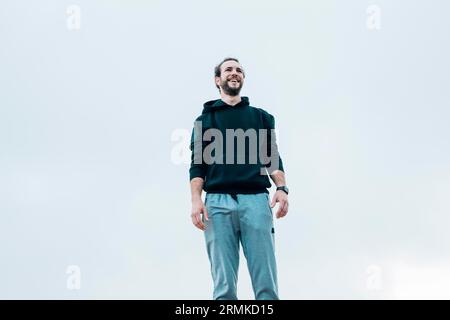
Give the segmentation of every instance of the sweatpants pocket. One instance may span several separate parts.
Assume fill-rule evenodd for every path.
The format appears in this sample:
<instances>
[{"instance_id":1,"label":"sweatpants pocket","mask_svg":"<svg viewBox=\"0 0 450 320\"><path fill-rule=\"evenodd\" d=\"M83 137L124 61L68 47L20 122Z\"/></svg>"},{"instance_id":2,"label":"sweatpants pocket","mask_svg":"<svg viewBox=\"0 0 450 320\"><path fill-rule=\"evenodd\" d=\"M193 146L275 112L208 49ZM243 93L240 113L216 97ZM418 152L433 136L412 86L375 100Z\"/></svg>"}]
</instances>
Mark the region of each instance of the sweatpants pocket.
<instances>
[{"instance_id":1,"label":"sweatpants pocket","mask_svg":"<svg viewBox=\"0 0 450 320\"><path fill-rule=\"evenodd\" d=\"M271 207L270 206L270 196L267 192L266 194L266 198L267 200L266 202L268 211L271 216L273 216L273 212Z\"/></svg>"}]
</instances>

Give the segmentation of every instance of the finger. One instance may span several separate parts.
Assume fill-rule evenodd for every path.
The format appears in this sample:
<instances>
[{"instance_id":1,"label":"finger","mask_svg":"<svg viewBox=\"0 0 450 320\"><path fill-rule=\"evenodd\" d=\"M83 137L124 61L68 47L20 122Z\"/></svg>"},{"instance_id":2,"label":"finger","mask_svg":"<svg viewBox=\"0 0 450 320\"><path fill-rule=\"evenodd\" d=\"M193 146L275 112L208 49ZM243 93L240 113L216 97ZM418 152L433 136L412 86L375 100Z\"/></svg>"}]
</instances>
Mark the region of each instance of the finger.
<instances>
[{"instance_id":1,"label":"finger","mask_svg":"<svg viewBox=\"0 0 450 320\"><path fill-rule=\"evenodd\" d=\"M283 213L285 209L286 201L281 201L279 205L279 208L277 212L276 217L279 218L283 216Z\"/></svg>"},{"instance_id":2,"label":"finger","mask_svg":"<svg viewBox=\"0 0 450 320\"><path fill-rule=\"evenodd\" d=\"M197 225L196 225L200 230L204 231L206 228L206 226L202 223L204 222L198 221Z\"/></svg>"},{"instance_id":3,"label":"finger","mask_svg":"<svg viewBox=\"0 0 450 320\"><path fill-rule=\"evenodd\" d=\"M192 224L193 222L194 226L198 227L197 224L198 226L198 221L196 217L196 214L192 213L194 214L191 214Z\"/></svg>"},{"instance_id":4,"label":"finger","mask_svg":"<svg viewBox=\"0 0 450 320\"><path fill-rule=\"evenodd\" d=\"M282 204L280 204L278 209L276 213L276 217L279 218L282 210L281 205Z\"/></svg>"},{"instance_id":5,"label":"finger","mask_svg":"<svg viewBox=\"0 0 450 320\"><path fill-rule=\"evenodd\" d=\"M204 216L207 222L209 220L209 216L205 205L203 209Z\"/></svg>"},{"instance_id":6,"label":"finger","mask_svg":"<svg viewBox=\"0 0 450 320\"><path fill-rule=\"evenodd\" d=\"M285 208L287 203L287 201L286 200L282 200L281 202L280 200L280 208L282 212Z\"/></svg>"},{"instance_id":7,"label":"finger","mask_svg":"<svg viewBox=\"0 0 450 320\"><path fill-rule=\"evenodd\" d=\"M276 196L274 196L270 205L270 206L272 209L275 205L277 201L275 200L277 200Z\"/></svg>"},{"instance_id":8,"label":"finger","mask_svg":"<svg viewBox=\"0 0 450 320\"><path fill-rule=\"evenodd\" d=\"M286 203L281 213L281 217L283 217L287 215L288 211L288 206L289 206L287 202Z\"/></svg>"},{"instance_id":9,"label":"finger","mask_svg":"<svg viewBox=\"0 0 450 320\"><path fill-rule=\"evenodd\" d=\"M204 231L206 228L206 227L201 218L200 214L197 215L198 224L198 228Z\"/></svg>"},{"instance_id":10,"label":"finger","mask_svg":"<svg viewBox=\"0 0 450 320\"><path fill-rule=\"evenodd\" d=\"M192 218L194 225L198 228L202 230L204 230L204 226L200 219L200 215L198 213L194 213L196 214L193 214Z\"/></svg>"}]
</instances>

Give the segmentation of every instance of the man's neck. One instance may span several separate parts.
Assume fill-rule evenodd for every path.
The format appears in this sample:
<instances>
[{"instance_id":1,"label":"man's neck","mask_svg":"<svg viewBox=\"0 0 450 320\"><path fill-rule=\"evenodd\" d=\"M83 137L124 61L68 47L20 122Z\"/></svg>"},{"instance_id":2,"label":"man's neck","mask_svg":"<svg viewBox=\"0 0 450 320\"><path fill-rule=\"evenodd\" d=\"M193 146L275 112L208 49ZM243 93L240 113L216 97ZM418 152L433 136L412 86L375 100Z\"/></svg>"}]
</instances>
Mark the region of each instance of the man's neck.
<instances>
[{"instance_id":1,"label":"man's neck","mask_svg":"<svg viewBox=\"0 0 450 320\"><path fill-rule=\"evenodd\" d=\"M227 95L222 93L221 96L221 100L227 104L233 106L241 102L241 98L240 95L234 96Z\"/></svg>"}]
</instances>

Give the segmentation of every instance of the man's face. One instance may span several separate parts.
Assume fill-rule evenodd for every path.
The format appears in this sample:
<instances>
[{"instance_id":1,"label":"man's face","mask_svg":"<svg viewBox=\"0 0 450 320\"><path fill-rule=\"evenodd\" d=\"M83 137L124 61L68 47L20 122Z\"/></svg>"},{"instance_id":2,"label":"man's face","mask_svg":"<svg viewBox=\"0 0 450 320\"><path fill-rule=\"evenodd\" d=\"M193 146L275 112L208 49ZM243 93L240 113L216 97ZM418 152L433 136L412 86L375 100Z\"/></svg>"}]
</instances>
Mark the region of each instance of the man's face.
<instances>
[{"instance_id":1,"label":"man's face","mask_svg":"<svg viewBox=\"0 0 450 320\"><path fill-rule=\"evenodd\" d=\"M239 94L244 82L244 75L243 70L239 63L231 60L232 61L227 61L222 64L221 69L221 76L215 78L216 84L220 86L225 94L232 96L238 96Z\"/></svg>"}]
</instances>

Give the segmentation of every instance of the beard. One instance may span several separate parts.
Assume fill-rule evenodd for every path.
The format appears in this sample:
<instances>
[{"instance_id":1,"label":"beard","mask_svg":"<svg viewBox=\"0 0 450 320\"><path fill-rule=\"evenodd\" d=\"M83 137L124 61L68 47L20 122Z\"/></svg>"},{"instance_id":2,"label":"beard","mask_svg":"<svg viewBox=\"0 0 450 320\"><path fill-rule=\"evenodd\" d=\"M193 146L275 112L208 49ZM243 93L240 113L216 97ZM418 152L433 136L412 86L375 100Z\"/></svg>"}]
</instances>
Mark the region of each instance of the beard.
<instances>
[{"instance_id":1,"label":"beard","mask_svg":"<svg viewBox=\"0 0 450 320\"><path fill-rule=\"evenodd\" d=\"M221 87L224 93L230 96L235 96L239 95L240 92L243 84L242 81L239 81L237 86L230 87L228 84L228 81L230 80L223 80L221 83Z\"/></svg>"}]
</instances>

